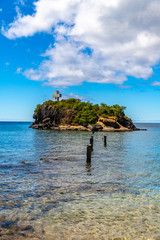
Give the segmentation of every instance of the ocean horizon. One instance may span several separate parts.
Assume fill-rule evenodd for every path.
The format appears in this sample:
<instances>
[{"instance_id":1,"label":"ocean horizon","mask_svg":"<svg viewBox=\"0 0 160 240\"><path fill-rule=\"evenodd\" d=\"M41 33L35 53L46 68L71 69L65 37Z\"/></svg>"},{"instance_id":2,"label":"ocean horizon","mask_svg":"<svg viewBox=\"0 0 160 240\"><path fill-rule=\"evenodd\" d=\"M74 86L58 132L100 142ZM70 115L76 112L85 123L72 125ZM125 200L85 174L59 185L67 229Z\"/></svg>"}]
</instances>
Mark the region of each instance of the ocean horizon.
<instances>
[{"instance_id":1,"label":"ocean horizon","mask_svg":"<svg viewBox=\"0 0 160 240\"><path fill-rule=\"evenodd\" d=\"M91 132L60 131L48 130L37 130L28 128L31 122L0 122L0 225L0 238L6 240L39 239L43 240L64 239L109 239L125 239L129 240L138 239L145 239L156 240L160 239L160 145L160 123L135 123L138 128L146 128L148 131L118 132L96 132L94 135L94 143L91 164L86 164L86 147L89 142ZM105 147L103 141L104 135L107 135L107 146Z\"/></svg>"},{"instance_id":2,"label":"ocean horizon","mask_svg":"<svg viewBox=\"0 0 160 240\"><path fill-rule=\"evenodd\" d=\"M33 121L34 123L34 119L32 120L0 120L0 123L30 123L30 125ZM135 124L141 124L145 123L144 124L152 123L155 124L153 123L158 124L160 123L160 120L133 120L131 121Z\"/></svg>"}]
</instances>

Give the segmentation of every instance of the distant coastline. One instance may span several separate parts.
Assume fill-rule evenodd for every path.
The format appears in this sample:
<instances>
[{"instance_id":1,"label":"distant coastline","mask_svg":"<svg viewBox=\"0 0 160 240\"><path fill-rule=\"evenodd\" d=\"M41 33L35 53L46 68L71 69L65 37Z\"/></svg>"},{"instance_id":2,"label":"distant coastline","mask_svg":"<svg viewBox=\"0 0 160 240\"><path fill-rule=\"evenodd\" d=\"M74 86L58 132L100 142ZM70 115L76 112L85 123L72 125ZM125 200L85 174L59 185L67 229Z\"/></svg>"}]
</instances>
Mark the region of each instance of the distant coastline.
<instances>
[{"instance_id":1,"label":"distant coastline","mask_svg":"<svg viewBox=\"0 0 160 240\"><path fill-rule=\"evenodd\" d=\"M32 123L31 119L30 121L25 121L11 120L0 120L0 123Z\"/></svg>"}]
</instances>

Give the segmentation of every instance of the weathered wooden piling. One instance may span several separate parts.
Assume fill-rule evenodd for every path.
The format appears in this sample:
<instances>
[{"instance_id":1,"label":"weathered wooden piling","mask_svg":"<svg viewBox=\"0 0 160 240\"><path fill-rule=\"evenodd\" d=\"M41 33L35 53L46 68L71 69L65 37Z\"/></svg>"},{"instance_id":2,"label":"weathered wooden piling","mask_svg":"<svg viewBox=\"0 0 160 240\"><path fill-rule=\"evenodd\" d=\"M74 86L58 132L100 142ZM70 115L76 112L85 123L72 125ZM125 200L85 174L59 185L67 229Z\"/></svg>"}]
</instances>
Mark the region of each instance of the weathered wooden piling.
<instances>
[{"instance_id":1,"label":"weathered wooden piling","mask_svg":"<svg viewBox=\"0 0 160 240\"><path fill-rule=\"evenodd\" d=\"M93 136L91 136L90 141L91 147L92 152L93 150Z\"/></svg>"},{"instance_id":2,"label":"weathered wooden piling","mask_svg":"<svg viewBox=\"0 0 160 240\"><path fill-rule=\"evenodd\" d=\"M107 136L104 136L104 146L108 145L107 144Z\"/></svg>"},{"instance_id":3,"label":"weathered wooden piling","mask_svg":"<svg viewBox=\"0 0 160 240\"><path fill-rule=\"evenodd\" d=\"M91 163L91 155L92 149L91 144L88 144L87 147L87 156L86 161L87 163Z\"/></svg>"}]
</instances>

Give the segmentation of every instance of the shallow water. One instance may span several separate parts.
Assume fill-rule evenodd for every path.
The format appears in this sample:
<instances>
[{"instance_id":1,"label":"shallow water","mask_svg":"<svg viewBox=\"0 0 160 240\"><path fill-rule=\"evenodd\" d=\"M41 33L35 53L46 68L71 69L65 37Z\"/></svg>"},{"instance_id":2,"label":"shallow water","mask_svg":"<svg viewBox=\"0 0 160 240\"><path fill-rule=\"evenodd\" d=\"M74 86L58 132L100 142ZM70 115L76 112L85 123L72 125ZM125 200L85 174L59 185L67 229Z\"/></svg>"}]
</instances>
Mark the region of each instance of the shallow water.
<instances>
[{"instance_id":1,"label":"shallow water","mask_svg":"<svg viewBox=\"0 0 160 240\"><path fill-rule=\"evenodd\" d=\"M160 124L139 124L138 127L147 128L149 131L128 132L124 133L116 132L107 133L107 147L103 146L103 137L106 133L94 133L94 150L92 154L92 161L91 165L86 165L86 145L88 144L91 133L87 132L56 131L34 130L28 128L29 123L0 123L0 235L0 239L42 239L46 240L69 239L112 239L116 240L121 239L151 239L160 240Z\"/></svg>"}]
</instances>

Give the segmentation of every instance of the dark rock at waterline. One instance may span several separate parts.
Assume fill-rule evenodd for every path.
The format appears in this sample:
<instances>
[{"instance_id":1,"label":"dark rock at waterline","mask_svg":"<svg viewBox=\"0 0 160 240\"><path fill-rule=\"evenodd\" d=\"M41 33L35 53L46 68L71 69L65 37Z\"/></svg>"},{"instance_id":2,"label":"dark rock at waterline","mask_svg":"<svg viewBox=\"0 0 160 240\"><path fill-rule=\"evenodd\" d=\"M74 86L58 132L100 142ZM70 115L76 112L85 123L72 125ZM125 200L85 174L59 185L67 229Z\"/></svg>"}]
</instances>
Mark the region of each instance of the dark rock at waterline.
<instances>
[{"instance_id":1,"label":"dark rock at waterline","mask_svg":"<svg viewBox=\"0 0 160 240\"><path fill-rule=\"evenodd\" d=\"M137 130L136 126L135 126L131 120L132 119L124 118L120 118L116 121L118 121L118 123L122 125L123 126L124 126L129 129L133 130Z\"/></svg>"},{"instance_id":2,"label":"dark rock at waterline","mask_svg":"<svg viewBox=\"0 0 160 240\"><path fill-rule=\"evenodd\" d=\"M97 124L93 126L91 130L91 131L95 131L93 132L97 131L101 131L103 129L102 125L98 124Z\"/></svg>"}]
</instances>

